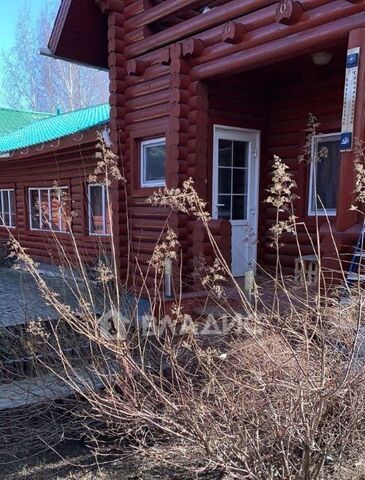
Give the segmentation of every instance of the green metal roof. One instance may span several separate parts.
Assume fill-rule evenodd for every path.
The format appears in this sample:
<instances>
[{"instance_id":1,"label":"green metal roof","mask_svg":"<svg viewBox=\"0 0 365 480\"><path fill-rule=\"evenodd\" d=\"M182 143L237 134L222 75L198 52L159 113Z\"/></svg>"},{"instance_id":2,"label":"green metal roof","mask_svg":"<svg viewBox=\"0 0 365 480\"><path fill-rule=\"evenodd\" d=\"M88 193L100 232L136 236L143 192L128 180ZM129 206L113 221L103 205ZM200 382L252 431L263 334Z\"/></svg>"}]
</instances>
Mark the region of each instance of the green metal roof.
<instances>
[{"instance_id":1,"label":"green metal roof","mask_svg":"<svg viewBox=\"0 0 365 480\"><path fill-rule=\"evenodd\" d=\"M35 121L49 117L53 114L48 113L25 111L20 111L7 108L0 107L0 136L17 129L32 123Z\"/></svg>"},{"instance_id":2,"label":"green metal roof","mask_svg":"<svg viewBox=\"0 0 365 480\"><path fill-rule=\"evenodd\" d=\"M91 128L108 122L110 109L109 104L102 104L62 114L56 115L36 121L24 127L0 136L0 154L44 143L86 130Z\"/></svg>"}]
</instances>

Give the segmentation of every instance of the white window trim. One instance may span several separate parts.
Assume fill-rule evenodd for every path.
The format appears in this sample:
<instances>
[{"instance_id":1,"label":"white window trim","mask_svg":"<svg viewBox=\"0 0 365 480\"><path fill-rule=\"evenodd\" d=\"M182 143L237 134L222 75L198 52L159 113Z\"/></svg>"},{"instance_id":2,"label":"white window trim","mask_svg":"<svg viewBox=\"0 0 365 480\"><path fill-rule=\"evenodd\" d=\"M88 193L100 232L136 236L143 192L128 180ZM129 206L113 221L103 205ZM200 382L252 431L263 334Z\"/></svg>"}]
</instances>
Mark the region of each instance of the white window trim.
<instances>
[{"instance_id":1,"label":"white window trim","mask_svg":"<svg viewBox=\"0 0 365 480\"><path fill-rule=\"evenodd\" d=\"M9 225L7 225L1 221L0 222L0 228L4 228L15 229L17 224L13 224L12 218L14 213L15 216L15 210L13 213L12 209L10 197L10 193L13 192L14 194L14 207L15 205L15 189L0 189L1 203L1 207L0 216L3 221L5 217L5 214L4 203L3 198L5 193L8 197L9 213Z\"/></svg>"},{"instance_id":2,"label":"white window trim","mask_svg":"<svg viewBox=\"0 0 365 480\"><path fill-rule=\"evenodd\" d=\"M146 162L144 156L144 151L146 146L151 146L160 144L164 144L166 147L166 137L159 137L161 138L156 138L148 140L141 141L140 148L140 161L141 183L141 187L161 187L166 185L166 179L164 178L163 180L157 181L146 180Z\"/></svg>"},{"instance_id":3,"label":"white window trim","mask_svg":"<svg viewBox=\"0 0 365 480\"><path fill-rule=\"evenodd\" d=\"M107 218L108 212L106 208L106 185L102 183L92 183L88 185L87 193L88 199L87 203L88 207L88 234L91 236L103 236L107 237L111 236L111 233L107 233ZM92 232L92 219L91 196L91 191L90 191L92 187L102 187L102 212L103 232ZM110 203L110 198L109 201Z\"/></svg>"},{"instance_id":4,"label":"white window trim","mask_svg":"<svg viewBox=\"0 0 365 480\"><path fill-rule=\"evenodd\" d=\"M312 208L312 203L314 192L314 180L316 173L316 164L315 160L310 162L309 183L308 208L308 216L336 216L337 209L327 209L325 210L319 206L316 210ZM336 137L336 140L340 140L341 134L338 132L333 132L333 133L313 135L311 141L311 159L316 158L317 153L317 146L320 141L324 139L332 137Z\"/></svg>"},{"instance_id":5,"label":"white window trim","mask_svg":"<svg viewBox=\"0 0 365 480\"><path fill-rule=\"evenodd\" d=\"M51 228L42 228L42 219L41 204L40 200L42 191L48 191L48 208L50 217L49 220L49 225L52 226L51 211L51 192L57 190L63 190L68 191L68 186L62 187L32 187L28 188L28 190L29 228L32 231L52 232L57 233L68 233L67 231L62 229L62 206L59 207L59 230L54 230ZM40 224L40 228L36 228L32 226L32 215L31 192L36 190L38 193L38 197L39 207L38 205L39 212ZM61 202L61 197L59 192L58 197L59 202Z\"/></svg>"}]
</instances>

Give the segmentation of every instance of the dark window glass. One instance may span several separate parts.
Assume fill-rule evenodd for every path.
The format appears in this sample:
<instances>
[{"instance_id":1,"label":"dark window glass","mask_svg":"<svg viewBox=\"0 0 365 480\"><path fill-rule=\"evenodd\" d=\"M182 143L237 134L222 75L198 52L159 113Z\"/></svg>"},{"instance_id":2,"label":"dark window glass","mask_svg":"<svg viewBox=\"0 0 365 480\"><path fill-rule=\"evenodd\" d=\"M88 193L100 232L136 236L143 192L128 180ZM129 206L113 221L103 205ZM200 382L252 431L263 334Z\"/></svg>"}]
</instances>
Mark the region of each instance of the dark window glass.
<instances>
[{"instance_id":1,"label":"dark window glass","mask_svg":"<svg viewBox=\"0 0 365 480\"><path fill-rule=\"evenodd\" d=\"M230 168L224 168L220 167L219 170L219 174L218 185L219 193L231 193L231 175L232 169Z\"/></svg>"},{"instance_id":2,"label":"dark window glass","mask_svg":"<svg viewBox=\"0 0 365 480\"><path fill-rule=\"evenodd\" d=\"M142 161L143 175L143 183L150 183L163 184L165 179L165 169L166 147L165 141L161 141L161 142L143 145L142 153L143 157Z\"/></svg>"},{"instance_id":3,"label":"dark window glass","mask_svg":"<svg viewBox=\"0 0 365 480\"><path fill-rule=\"evenodd\" d=\"M30 202L31 224L31 228L36 229L40 229L40 202L38 192L38 190L30 190Z\"/></svg>"},{"instance_id":4,"label":"dark window glass","mask_svg":"<svg viewBox=\"0 0 365 480\"><path fill-rule=\"evenodd\" d=\"M218 218L221 219L230 219L231 217L231 196L227 195L218 195Z\"/></svg>"},{"instance_id":5,"label":"dark window glass","mask_svg":"<svg viewBox=\"0 0 365 480\"><path fill-rule=\"evenodd\" d=\"M232 141L230 140L225 140L219 139L219 144L218 148L219 150L218 154L219 162L219 166L231 166L232 164Z\"/></svg>"},{"instance_id":6,"label":"dark window glass","mask_svg":"<svg viewBox=\"0 0 365 480\"><path fill-rule=\"evenodd\" d=\"M234 168L233 171L233 193L247 193L247 170L245 169L240 169Z\"/></svg>"},{"instance_id":7,"label":"dark window glass","mask_svg":"<svg viewBox=\"0 0 365 480\"><path fill-rule=\"evenodd\" d=\"M41 226L42 230L50 230L51 228L50 215L50 198L49 191L47 190L42 190L40 191L41 205Z\"/></svg>"},{"instance_id":8,"label":"dark window glass","mask_svg":"<svg viewBox=\"0 0 365 480\"><path fill-rule=\"evenodd\" d=\"M104 234L103 209L103 185L90 185L89 190L90 199L89 197L90 213L90 233L95 234Z\"/></svg>"},{"instance_id":9,"label":"dark window glass","mask_svg":"<svg viewBox=\"0 0 365 480\"><path fill-rule=\"evenodd\" d=\"M3 221L6 226L10 226L10 204L9 193L8 191L4 191L3 194Z\"/></svg>"},{"instance_id":10,"label":"dark window glass","mask_svg":"<svg viewBox=\"0 0 365 480\"><path fill-rule=\"evenodd\" d=\"M248 142L234 141L233 162L233 166L236 167L247 167L248 149Z\"/></svg>"},{"instance_id":11,"label":"dark window glass","mask_svg":"<svg viewBox=\"0 0 365 480\"><path fill-rule=\"evenodd\" d=\"M340 153L340 140L336 138L335 140L326 139L320 140L317 144L317 155L324 149L328 151L327 155L318 159L313 169L315 178L315 183L312 187L312 211L316 211L316 197L317 199L317 210L335 210L337 203L337 195L339 183Z\"/></svg>"},{"instance_id":12,"label":"dark window glass","mask_svg":"<svg viewBox=\"0 0 365 480\"><path fill-rule=\"evenodd\" d=\"M247 196L243 195L237 195L232 197L232 220L239 220L246 219L247 217Z\"/></svg>"},{"instance_id":13,"label":"dark window glass","mask_svg":"<svg viewBox=\"0 0 365 480\"><path fill-rule=\"evenodd\" d=\"M14 190L11 190L10 193L10 206L11 222L11 226L14 227L15 227L16 223L15 204L15 194Z\"/></svg>"}]
</instances>

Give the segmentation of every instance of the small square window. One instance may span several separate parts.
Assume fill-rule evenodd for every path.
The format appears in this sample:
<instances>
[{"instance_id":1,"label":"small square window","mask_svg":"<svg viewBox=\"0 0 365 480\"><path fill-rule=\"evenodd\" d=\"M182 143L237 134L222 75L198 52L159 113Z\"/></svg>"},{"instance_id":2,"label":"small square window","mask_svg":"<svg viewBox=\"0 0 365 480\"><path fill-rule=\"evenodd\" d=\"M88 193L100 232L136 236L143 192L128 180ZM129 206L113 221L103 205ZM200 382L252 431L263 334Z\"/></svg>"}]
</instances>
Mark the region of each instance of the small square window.
<instances>
[{"instance_id":1,"label":"small square window","mask_svg":"<svg viewBox=\"0 0 365 480\"><path fill-rule=\"evenodd\" d=\"M335 133L333 134L315 135L312 140L312 160L310 166L309 191L309 202L308 215L325 215L332 216L336 215L336 210L340 170L340 134Z\"/></svg>"},{"instance_id":2,"label":"small square window","mask_svg":"<svg viewBox=\"0 0 365 480\"><path fill-rule=\"evenodd\" d=\"M165 138L160 138L156 139L141 141L141 187L150 187L165 186L165 170L166 148L166 142Z\"/></svg>"}]
</instances>

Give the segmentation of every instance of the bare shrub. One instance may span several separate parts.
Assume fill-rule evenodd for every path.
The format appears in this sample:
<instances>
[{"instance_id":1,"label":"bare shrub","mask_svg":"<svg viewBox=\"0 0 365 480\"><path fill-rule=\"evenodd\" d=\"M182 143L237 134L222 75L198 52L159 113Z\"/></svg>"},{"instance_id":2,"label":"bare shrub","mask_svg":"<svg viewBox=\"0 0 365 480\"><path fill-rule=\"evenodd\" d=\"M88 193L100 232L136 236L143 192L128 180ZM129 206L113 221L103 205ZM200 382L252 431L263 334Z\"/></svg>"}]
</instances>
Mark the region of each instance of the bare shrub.
<instances>
[{"instance_id":1,"label":"bare shrub","mask_svg":"<svg viewBox=\"0 0 365 480\"><path fill-rule=\"evenodd\" d=\"M345 304L341 302L338 293L309 285L297 286L283 274L278 261L275 275L266 277L266 290L256 285L253 301L248 300L227 265L209 228L210 217L203 202L195 192L192 180L187 180L181 189L165 189L155 193L148 203L188 214L204 224L215 255L214 265L206 265L201 283L207 290L207 298L220 308L219 314L211 317L203 313L199 323L184 314L178 294L168 320L161 315L155 319L155 312L165 312L161 296L154 297L147 315L140 317L137 306L138 292L127 302L128 291L120 285L115 257L111 267L99 261L96 274L91 281L74 239L76 264L66 266L77 271L82 282L64 277L78 302L76 308L62 302L39 273L35 264L21 245L13 238L13 252L33 277L44 298L58 313L62 320L52 328L51 335L43 338L43 343L58 359L57 367L39 358L39 363L65 381L88 406L87 415L90 422L84 426L99 458L109 451L125 453L126 444L153 462L179 466L197 473L212 470L231 478L268 479L306 479L331 478L342 462L352 457L362 442L365 426L364 420L365 398L363 355L360 348L364 336L362 322L364 298L361 287L350 293ZM268 201L277 208L277 220L271 231L279 258L282 232L289 232L296 236L297 226L292 207L295 186L282 160L276 157ZM157 246L148 267L163 275L166 259L176 263L179 272L179 244L173 231L167 227L167 234ZM88 345L87 352L78 350L76 362L63 347L62 328L63 323ZM109 176L119 176L114 162L112 174L104 160L107 148L101 143L102 158L98 157L98 176L106 168ZM100 388L83 380L80 369L99 384ZM234 302L227 293L228 288L235 293ZM272 293L268 302L265 296L268 290Z\"/></svg>"}]
</instances>

